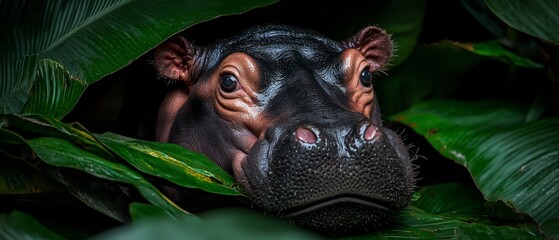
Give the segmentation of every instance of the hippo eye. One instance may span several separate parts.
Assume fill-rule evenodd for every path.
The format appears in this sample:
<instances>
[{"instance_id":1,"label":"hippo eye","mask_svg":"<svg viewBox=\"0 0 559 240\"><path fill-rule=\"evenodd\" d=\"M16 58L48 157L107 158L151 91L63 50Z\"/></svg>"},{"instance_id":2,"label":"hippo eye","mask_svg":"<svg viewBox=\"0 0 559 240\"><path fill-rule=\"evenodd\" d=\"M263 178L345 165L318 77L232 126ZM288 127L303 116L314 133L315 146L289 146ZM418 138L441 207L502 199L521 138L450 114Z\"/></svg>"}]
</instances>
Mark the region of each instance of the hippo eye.
<instances>
[{"instance_id":1,"label":"hippo eye","mask_svg":"<svg viewBox=\"0 0 559 240\"><path fill-rule=\"evenodd\" d=\"M363 86L368 87L372 86L372 74L369 68L364 68L360 74L360 81Z\"/></svg>"},{"instance_id":2,"label":"hippo eye","mask_svg":"<svg viewBox=\"0 0 559 240\"><path fill-rule=\"evenodd\" d=\"M226 74L226 75L221 76L220 82L221 88L224 92L230 93L236 90L238 85L238 81L236 77L234 75L230 74Z\"/></svg>"}]
</instances>

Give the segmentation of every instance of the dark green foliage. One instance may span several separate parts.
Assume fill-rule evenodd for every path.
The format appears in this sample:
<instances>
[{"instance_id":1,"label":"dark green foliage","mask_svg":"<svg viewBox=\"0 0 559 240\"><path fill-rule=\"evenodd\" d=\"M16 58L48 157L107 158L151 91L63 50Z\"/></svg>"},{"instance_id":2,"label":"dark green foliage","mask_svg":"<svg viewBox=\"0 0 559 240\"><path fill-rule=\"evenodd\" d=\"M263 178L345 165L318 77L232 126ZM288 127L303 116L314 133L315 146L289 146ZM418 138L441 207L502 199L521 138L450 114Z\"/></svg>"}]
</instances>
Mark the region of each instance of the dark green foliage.
<instances>
[{"instance_id":1,"label":"dark green foliage","mask_svg":"<svg viewBox=\"0 0 559 240\"><path fill-rule=\"evenodd\" d=\"M250 206L250 202L237 187L232 177L203 156L174 145L147 141L153 134L149 127L167 87L158 77L150 63L151 49L178 32L201 45L233 33L249 25L274 22L311 28L335 39L343 40L367 24L378 25L391 33L398 50L389 67L372 80L387 123L404 128L403 134L412 154L421 156L416 162L420 178L415 200L406 210L394 214L389 227L361 236L350 236L345 239L377 239L400 238L427 239L453 238L468 239L554 239L559 233L559 94L559 5L553 0L531 1L492 0L456 1L399 0L383 1L345 1L338 4L302 5L296 1L218 1L33 1L0 1L1 38L0 81L0 223L0 238L17 239L131 238L136 239L206 237L293 239L321 239L317 235L278 220L237 208L221 209L230 205ZM438 179L426 172L455 177ZM186 189L184 193L169 191L169 187ZM83 219L94 219L96 224L82 224ZM442 162L455 168L436 168Z\"/></svg>"}]
</instances>

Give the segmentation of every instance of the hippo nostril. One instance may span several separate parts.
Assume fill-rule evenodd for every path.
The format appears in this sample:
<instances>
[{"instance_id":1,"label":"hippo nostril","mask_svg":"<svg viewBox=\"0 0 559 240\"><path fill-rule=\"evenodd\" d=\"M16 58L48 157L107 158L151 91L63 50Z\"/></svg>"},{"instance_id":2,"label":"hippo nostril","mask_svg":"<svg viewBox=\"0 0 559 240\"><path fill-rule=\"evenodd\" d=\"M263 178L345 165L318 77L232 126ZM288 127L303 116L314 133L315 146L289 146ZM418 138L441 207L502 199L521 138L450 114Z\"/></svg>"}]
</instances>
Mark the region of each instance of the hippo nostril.
<instances>
[{"instance_id":1,"label":"hippo nostril","mask_svg":"<svg viewBox=\"0 0 559 240\"><path fill-rule=\"evenodd\" d=\"M313 144L316 143L317 139L317 137L315 133L310 129L305 127L300 127L296 129L295 133L295 137L296 139L305 143Z\"/></svg>"},{"instance_id":2,"label":"hippo nostril","mask_svg":"<svg viewBox=\"0 0 559 240\"><path fill-rule=\"evenodd\" d=\"M368 141L371 141L379 138L381 134L378 130L378 127L372 124L368 126L364 133L364 139Z\"/></svg>"}]
</instances>

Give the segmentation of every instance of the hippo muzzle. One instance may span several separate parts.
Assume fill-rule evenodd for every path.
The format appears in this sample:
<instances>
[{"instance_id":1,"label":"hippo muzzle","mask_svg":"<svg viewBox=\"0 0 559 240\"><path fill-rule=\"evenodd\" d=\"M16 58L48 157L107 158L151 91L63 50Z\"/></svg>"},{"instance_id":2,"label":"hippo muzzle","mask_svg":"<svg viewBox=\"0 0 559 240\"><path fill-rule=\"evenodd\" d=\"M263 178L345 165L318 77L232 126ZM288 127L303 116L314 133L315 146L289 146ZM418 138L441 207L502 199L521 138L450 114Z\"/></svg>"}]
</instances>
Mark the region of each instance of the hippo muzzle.
<instances>
[{"instance_id":1,"label":"hippo muzzle","mask_svg":"<svg viewBox=\"0 0 559 240\"><path fill-rule=\"evenodd\" d=\"M285 218L297 224L329 234L368 232L386 223L390 213L407 207L414 189L413 169L408 151L398 135L384 126L373 87L373 77L391 57L392 44L386 33L377 27L367 27L346 41L334 41L314 32L286 26L268 25L254 28L208 47L197 47L179 36L161 45L155 53L155 63L161 74L178 82L177 89L169 94L162 104L157 127L157 140L177 143L189 149L203 153L233 175L258 208Z\"/></svg>"},{"instance_id":2,"label":"hippo muzzle","mask_svg":"<svg viewBox=\"0 0 559 240\"><path fill-rule=\"evenodd\" d=\"M394 132L374 124L355 114L348 114L347 118L337 124L329 126L305 123L279 130L273 129L270 137L257 141L242 166L244 174L237 178L244 180L245 190L253 197L256 204L267 211L280 215L301 225L325 231L344 232L362 232L385 223L385 217L390 211L401 209L407 205L410 195L410 189L413 184L410 180L411 170L408 163L410 160L405 147Z\"/></svg>"}]
</instances>

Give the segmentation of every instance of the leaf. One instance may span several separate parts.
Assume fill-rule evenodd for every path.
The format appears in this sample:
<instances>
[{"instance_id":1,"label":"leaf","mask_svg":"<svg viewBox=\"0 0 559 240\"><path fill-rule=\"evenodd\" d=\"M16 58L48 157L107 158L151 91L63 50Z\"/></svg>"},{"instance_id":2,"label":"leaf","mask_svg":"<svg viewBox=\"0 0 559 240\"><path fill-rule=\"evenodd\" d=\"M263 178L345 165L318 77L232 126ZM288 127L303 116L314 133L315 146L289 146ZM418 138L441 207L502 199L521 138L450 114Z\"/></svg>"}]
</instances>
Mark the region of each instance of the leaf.
<instances>
[{"instance_id":1,"label":"leaf","mask_svg":"<svg viewBox=\"0 0 559 240\"><path fill-rule=\"evenodd\" d=\"M59 191L64 187L50 178L21 159L16 156L10 155L10 150L17 149L16 151L22 151L20 144L21 145L25 144L25 140L20 136L15 133L0 127L0 195L8 196L9 195L19 195L45 193Z\"/></svg>"},{"instance_id":2,"label":"leaf","mask_svg":"<svg viewBox=\"0 0 559 240\"><path fill-rule=\"evenodd\" d=\"M19 58L9 56L4 52L0 57L0 113L19 113L23 107L27 99L28 94L32 86L32 82L37 68L37 64L38 60L37 56L32 54L27 56L23 56ZM0 46L3 44L0 41Z\"/></svg>"},{"instance_id":3,"label":"leaf","mask_svg":"<svg viewBox=\"0 0 559 240\"><path fill-rule=\"evenodd\" d=\"M501 21L488 7L484 0L460 0L460 2L470 13L477 21L497 38L501 39L506 37L506 24Z\"/></svg>"},{"instance_id":4,"label":"leaf","mask_svg":"<svg viewBox=\"0 0 559 240\"><path fill-rule=\"evenodd\" d=\"M72 172L64 171L61 173L57 174L57 180L65 185L70 193L76 198L84 204L99 212L120 222L129 222L130 218L127 210L130 198L123 190L130 191L130 190L121 185L116 184L113 182L91 176L84 176L83 172L79 171Z\"/></svg>"},{"instance_id":5,"label":"leaf","mask_svg":"<svg viewBox=\"0 0 559 240\"><path fill-rule=\"evenodd\" d=\"M143 141L130 138L111 133L107 133L99 135L95 135L97 139L107 146L121 157L143 172L151 175L161 177L166 179L181 186L193 188L199 188L209 192L231 195L242 195L242 193L234 187L235 180L225 171L203 155L190 151L178 145L166 143Z\"/></svg>"},{"instance_id":6,"label":"leaf","mask_svg":"<svg viewBox=\"0 0 559 240\"><path fill-rule=\"evenodd\" d=\"M25 102L35 75L38 61L45 59L59 63L72 77L89 84L94 82L128 64L167 38L197 23L223 15L236 14L247 11L255 7L270 4L273 0L256 1L244 0L231 4L225 1L151 1L103 0L91 2L87 1L66 1L58 0L50 1L30 0L28 1L2 1L0 7L2 13L0 20L3 24L1 35L0 50L2 54L0 65L0 105L0 113L19 113ZM74 106L75 102L65 104Z\"/></svg>"},{"instance_id":7,"label":"leaf","mask_svg":"<svg viewBox=\"0 0 559 240\"><path fill-rule=\"evenodd\" d=\"M559 44L559 21L559 5L556 0L523 1L509 0L485 0L486 3L491 10L502 20L510 26L520 31L554 43Z\"/></svg>"},{"instance_id":8,"label":"leaf","mask_svg":"<svg viewBox=\"0 0 559 240\"><path fill-rule=\"evenodd\" d=\"M30 216L24 213L18 211L14 211L10 213L0 213L0 238L5 239L40 239L59 240L66 239L48 229Z\"/></svg>"},{"instance_id":9,"label":"leaf","mask_svg":"<svg viewBox=\"0 0 559 240\"><path fill-rule=\"evenodd\" d=\"M110 160L110 159L114 159L114 155L110 151L105 148L84 128L77 123L71 124L64 123L59 120L38 115L22 115L0 114L0 121L3 121L7 126L7 128L20 134L24 133L31 136L52 137L66 139L74 143L95 154Z\"/></svg>"},{"instance_id":10,"label":"leaf","mask_svg":"<svg viewBox=\"0 0 559 240\"><path fill-rule=\"evenodd\" d=\"M511 51L503 47L499 42L493 40L489 41L477 43L463 43L446 41L440 44L451 44L469 51L476 54L483 56L494 58L501 61L523 67L532 68L542 68L545 66L543 64L537 63L529 59L522 57Z\"/></svg>"},{"instance_id":11,"label":"leaf","mask_svg":"<svg viewBox=\"0 0 559 240\"><path fill-rule=\"evenodd\" d=\"M418 200L412 202L410 206L404 210L396 213L392 218L392 225L373 233L360 236L342 238L346 239L458 239L540 239L536 230L528 227L532 222L520 222L512 221L508 222L498 221L493 221L486 213L485 201L480 193L466 186L455 183L444 183L421 188L418 192L420 196Z\"/></svg>"},{"instance_id":12,"label":"leaf","mask_svg":"<svg viewBox=\"0 0 559 240\"><path fill-rule=\"evenodd\" d=\"M550 219L559 218L559 209L555 206L559 199L559 133L559 118L550 118L538 120L529 123L523 122L526 118L527 109L510 103L495 101L483 101L470 103L450 100L440 100L421 103L414 106L408 110L391 118L404 123L426 138L434 148L438 150L441 154L467 167L473 177L476 184L487 200L492 201L502 201L517 211L528 214L540 224Z\"/></svg>"},{"instance_id":13,"label":"leaf","mask_svg":"<svg viewBox=\"0 0 559 240\"><path fill-rule=\"evenodd\" d=\"M60 167L73 168L83 171L97 177L113 181L121 182L133 185L147 200L155 205L164 209L170 214L174 216L180 216L188 213L183 210L168 199L146 179L142 176L124 165L106 160L96 155L86 151L76 146L69 141L57 138L45 137L27 140L27 142L36 154L44 161L49 164Z\"/></svg>"},{"instance_id":14,"label":"leaf","mask_svg":"<svg viewBox=\"0 0 559 240\"><path fill-rule=\"evenodd\" d=\"M14 159L9 159L5 157L0 153L0 172L0 195L6 196L11 195L22 195L31 194L46 193L63 190L63 185L58 184L48 177L30 166L22 160Z\"/></svg>"},{"instance_id":15,"label":"leaf","mask_svg":"<svg viewBox=\"0 0 559 240\"><path fill-rule=\"evenodd\" d=\"M134 222L140 220L152 219L161 218L168 216L164 209L162 209L156 206L149 204L142 203L136 202L134 202L130 204L129 210L131 217Z\"/></svg>"},{"instance_id":16,"label":"leaf","mask_svg":"<svg viewBox=\"0 0 559 240\"><path fill-rule=\"evenodd\" d=\"M39 62L37 75L29 97L21 113L36 114L40 114L44 116L60 119L70 112L79 99L82 94L85 90L87 85L80 80L70 75L62 65L55 61L48 59L44 59Z\"/></svg>"},{"instance_id":17,"label":"leaf","mask_svg":"<svg viewBox=\"0 0 559 240\"><path fill-rule=\"evenodd\" d=\"M463 49L450 45L440 44L438 45L418 45L406 61L397 67L387 72L387 75L382 75L375 79L374 87L378 93L380 108L386 115L390 115L403 111L416 102L429 98L439 98L451 95L455 92L465 73L469 71L482 60L482 58Z\"/></svg>"},{"instance_id":18,"label":"leaf","mask_svg":"<svg viewBox=\"0 0 559 240\"><path fill-rule=\"evenodd\" d=\"M341 237L336 239L484 239L541 239L535 229L529 228L530 222L511 222L493 221L483 214L485 200L480 197L479 192L464 186L453 183L430 186L421 190L421 210L414 201L406 210L395 213L390 226L365 235ZM222 208L199 214L200 221L192 222L181 218L174 220L163 217L152 217L96 235L91 239L150 239L154 238L175 239L189 238L196 239L326 239L324 237L290 224L286 221L246 209L234 208ZM447 207L456 211L459 215L443 211L439 214L433 213ZM458 197L452 195L459 192L462 199L458 202L451 202ZM148 211L152 207L143 205L139 207L147 207Z\"/></svg>"},{"instance_id":19,"label":"leaf","mask_svg":"<svg viewBox=\"0 0 559 240\"><path fill-rule=\"evenodd\" d=\"M478 218L485 214L486 214L486 209L483 203L485 201L482 194L469 187L454 183L443 183L435 185L423 187L418 192L422 195L419 199L413 202L413 206L414 206L426 212L433 214L452 216L465 216Z\"/></svg>"},{"instance_id":20,"label":"leaf","mask_svg":"<svg viewBox=\"0 0 559 240\"><path fill-rule=\"evenodd\" d=\"M115 239L136 239L134 240L163 239L169 240L178 239L226 239L230 240L243 239L295 240L299 239L303 240L324 239L316 234L303 230L296 226L284 221L246 209L234 209L219 209L204 213L200 217L201 221L194 221L188 218L180 218L176 220L165 218L157 218L147 219L127 225L93 236L90 240Z\"/></svg>"},{"instance_id":21,"label":"leaf","mask_svg":"<svg viewBox=\"0 0 559 240\"><path fill-rule=\"evenodd\" d=\"M345 39L355 34L362 28L367 25L374 25L385 29L393 41L395 46L395 53L390 63L391 66L396 66L404 62L412 52L417 43L422 27L426 5L426 0L393 0L391 1L367 1L369 2L357 1L349 2L345 4L316 6L314 5L308 5L310 9L306 9L300 12L302 19L298 22L306 22L308 13L314 13L311 18L320 20L315 28L320 29L324 33L338 39ZM316 10L317 6L321 9Z\"/></svg>"}]
</instances>

